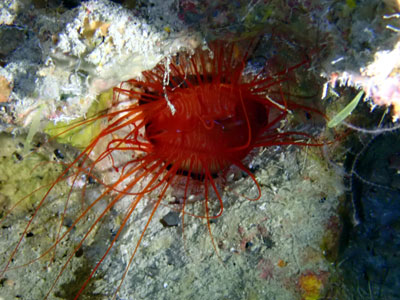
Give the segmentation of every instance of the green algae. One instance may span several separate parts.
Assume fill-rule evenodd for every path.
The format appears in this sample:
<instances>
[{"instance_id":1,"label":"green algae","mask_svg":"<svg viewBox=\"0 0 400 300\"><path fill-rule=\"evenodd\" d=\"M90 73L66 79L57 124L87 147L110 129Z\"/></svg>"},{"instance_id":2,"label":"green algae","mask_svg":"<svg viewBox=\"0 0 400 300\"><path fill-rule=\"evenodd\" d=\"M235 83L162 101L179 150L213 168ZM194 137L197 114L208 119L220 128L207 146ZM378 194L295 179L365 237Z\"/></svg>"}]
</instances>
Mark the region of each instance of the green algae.
<instances>
[{"instance_id":1,"label":"green algae","mask_svg":"<svg viewBox=\"0 0 400 300\"><path fill-rule=\"evenodd\" d=\"M24 136L13 136L4 133L0 135L1 152L0 161L0 191L2 208L9 206L13 206L17 202L21 201L20 207L29 207L41 200L48 187L58 176L63 167L59 164L51 163L51 157L41 149L35 149L29 153L25 153L24 144L26 140Z\"/></svg>"},{"instance_id":2,"label":"green algae","mask_svg":"<svg viewBox=\"0 0 400 300\"><path fill-rule=\"evenodd\" d=\"M72 253L83 234L88 231L88 223L78 224L68 236L57 243L57 252L47 251L56 244L59 229L62 233L70 227L72 216L79 215L82 211L83 194L79 190L74 193L66 177L60 177L68 162L75 153L71 148L51 142L38 142L44 135L38 135L33 139L32 148L26 149L26 135L14 136L3 132L0 136L0 202L0 221L2 225L0 244L0 266L4 267L9 260L13 250L19 240L22 233L27 235L12 258L12 263L21 266L27 264L26 267L6 271L4 279L4 285L0 289L0 298L5 299L15 298L21 293L30 295L31 299L43 299L44 294L49 291L57 275L66 262L63 253ZM72 295L76 293L92 269L93 263L84 252L81 256L76 254L59 280L60 285L53 290L55 298L50 299L71 299ZM57 157L55 150L62 153L63 158ZM86 246L91 244L92 238L86 240ZM28 227L28 223L35 212L37 212ZM40 264L33 263L40 256ZM40 288L31 288L40 282ZM96 236L97 227L93 231L93 236ZM89 299L102 299L94 297Z\"/></svg>"},{"instance_id":3,"label":"green algae","mask_svg":"<svg viewBox=\"0 0 400 300\"><path fill-rule=\"evenodd\" d=\"M350 102L348 105L347 105L330 120L327 124L328 128L333 128L335 127L344 121L354 110L357 106L364 94L364 91L360 91Z\"/></svg>"},{"instance_id":4,"label":"green algae","mask_svg":"<svg viewBox=\"0 0 400 300\"><path fill-rule=\"evenodd\" d=\"M79 149L85 149L90 143L102 130L103 118L99 117L109 108L112 98L113 90L111 89L99 95L89 108L86 114L89 117L82 117L70 122L64 122L50 123L45 127L44 132L48 134L51 137L55 138L59 143L68 144Z\"/></svg>"}]
</instances>

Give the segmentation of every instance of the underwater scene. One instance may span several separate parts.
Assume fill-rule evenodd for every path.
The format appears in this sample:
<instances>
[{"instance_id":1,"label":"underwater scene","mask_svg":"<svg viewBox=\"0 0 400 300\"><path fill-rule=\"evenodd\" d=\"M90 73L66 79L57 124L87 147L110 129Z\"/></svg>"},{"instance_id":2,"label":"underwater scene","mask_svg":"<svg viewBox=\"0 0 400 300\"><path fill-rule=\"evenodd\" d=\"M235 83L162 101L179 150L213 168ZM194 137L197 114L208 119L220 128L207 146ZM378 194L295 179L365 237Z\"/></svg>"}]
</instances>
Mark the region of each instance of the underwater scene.
<instances>
[{"instance_id":1,"label":"underwater scene","mask_svg":"<svg viewBox=\"0 0 400 300\"><path fill-rule=\"evenodd\" d=\"M400 73L400 2L396 0L217 0L3 0L0 4L0 300L19 299L33 300L108 299L131 300L145 299L298 300L392 300L400 298Z\"/></svg>"}]
</instances>

